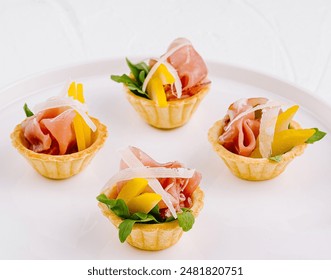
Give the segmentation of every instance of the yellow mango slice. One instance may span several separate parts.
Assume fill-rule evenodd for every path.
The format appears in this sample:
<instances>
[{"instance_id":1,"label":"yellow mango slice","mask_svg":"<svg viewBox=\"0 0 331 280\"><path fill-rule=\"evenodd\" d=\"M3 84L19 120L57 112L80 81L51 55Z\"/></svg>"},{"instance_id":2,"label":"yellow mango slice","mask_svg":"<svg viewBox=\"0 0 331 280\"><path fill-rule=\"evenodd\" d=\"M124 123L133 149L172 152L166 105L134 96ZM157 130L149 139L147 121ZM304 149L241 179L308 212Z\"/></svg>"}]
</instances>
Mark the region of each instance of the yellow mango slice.
<instances>
[{"instance_id":1,"label":"yellow mango slice","mask_svg":"<svg viewBox=\"0 0 331 280\"><path fill-rule=\"evenodd\" d=\"M76 99L82 103L85 103L85 98L83 92L83 85L80 83L77 84L76 93Z\"/></svg>"},{"instance_id":2,"label":"yellow mango slice","mask_svg":"<svg viewBox=\"0 0 331 280\"><path fill-rule=\"evenodd\" d=\"M163 107L167 107L167 100L164 88L161 80L159 77L155 77L153 76L149 82L147 86L147 92L152 100L155 101L158 106Z\"/></svg>"},{"instance_id":3,"label":"yellow mango slice","mask_svg":"<svg viewBox=\"0 0 331 280\"><path fill-rule=\"evenodd\" d=\"M83 119L82 117L81 120L83 127L85 142L85 146L86 148L90 146L92 141L91 138L92 133L91 128L87 125ZM80 82L78 85L77 83L77 98L81 103L85 103L85 98L83 92L83 86Z\"/></svg>"},{"instance_id":4,"label":"yellow mango slice","mask_svg":"<svg viewBox=\"0 0 331 280\"><path fill-rule=\"evenodd\" d=\"M157 69L153 75L153 77L159 77L164 85L169 84L173 84L175 82L175 78L174 77L168 70L164 64L161 64Z\"/></svg>"},{"instance_id":5,"label":"yellow mango slice","mask_svg":"<svg viewBox=\"0 0 331 280\"><path fill-rule=\"evenodd\" d=\"M148 213L160 202L162 198L160 194L154 193L144 193L131 199L127 204L128 207L131 213L140 212L144 213Z\"/></svg>"},{"instance_id":6,"label":"yellow mango slice","mask_svg":"<svg viewBox=\"0 0 331 280\"><path fill-rule=\"evenodd\" d=\"M142 178L134 178L136 179L132 179L125 183L117 197L117 199L123 199L127 205L130 200L139 195L144 191L148 184L148 182L146 179Z\"/></svg>"},{"instance_id":7,"label":"yellow mango slice","mask_svg":"<svg viewBox=\"0 0 331 280\"><path fill-rule=\"evenodd\" d=\"M150 98L158 104L158 106L162 107L166 107L168 105L165 91L163 85L176 83L175 82L175 77L168 71L167 67L163 64L161 64L157 69L148 83L147 88L147 92Z\"/></svg>"},{"instance_id":8,"label":"yellow mango slice","mask_svg":"<svg viewBox=\"0 0 331 280\"><path fill-rule=\"evenodd\" d=\"M91 145L91 131L90 127L86 124L82 117L78 114L74 117L73 124L77 143L78 151L81 151L85 149ZM82 84L77 84L77 86L75 82L72 82L69 87L68 92L68 96L72 97L77 100L83 103L85 102L84 96L83 93L83 88Z\"/></svg>"},{"instance_id":9,"label":"yellow mango slice","mask_svg":"<svg viewBox=\"0 0 331 280\"><path fill-rule=\"evenodd\" d=\"M288 129L280 132L275 133L272 145L272 156L280 155L287 152L293 148L294 147L303 144L315 133L315 129Z\"/></svg>"},{"instance_id":10,"label":"yellow mango slice","mask_svg":"<svg viewBox=\"0 0 331 280\"><path fill-rule=\"evenodd\" d=\"M84 132L84 124L82 119L80 115L76 115L73 121L76 138L77 143L78 151L82 151L82 150L86 149L87 146L85 141Z\"/></svg>"},{"instance_id":11,"label":"yellow mango slice","mask_svg":"<svg viewBox=\"0 0 331 280\"><path fill-rule=\"evenodd\" d=\"M299 106L298 105L294 105L283 112L278 116L275 128L275 133L285 130L289 129L289 125L293 117L299 108Z\"/></svg>"},{"instance_id":12,"label":"yellow mango slice","mask_svg":"<svg viewBox=\"0 0 331 280\"><path fill-rule=\"evenodd\" d=\"M80 114L79 116L77 113L73 121L74 130L75 132L78 150L79 151L84 150L86 147L85 139L84 136L83 125ZM70 85L68 92L68 96L73 97L73 99L78 99L77 96L77 87L75 82L72 82Z\"/></svg>"}]
</instances>

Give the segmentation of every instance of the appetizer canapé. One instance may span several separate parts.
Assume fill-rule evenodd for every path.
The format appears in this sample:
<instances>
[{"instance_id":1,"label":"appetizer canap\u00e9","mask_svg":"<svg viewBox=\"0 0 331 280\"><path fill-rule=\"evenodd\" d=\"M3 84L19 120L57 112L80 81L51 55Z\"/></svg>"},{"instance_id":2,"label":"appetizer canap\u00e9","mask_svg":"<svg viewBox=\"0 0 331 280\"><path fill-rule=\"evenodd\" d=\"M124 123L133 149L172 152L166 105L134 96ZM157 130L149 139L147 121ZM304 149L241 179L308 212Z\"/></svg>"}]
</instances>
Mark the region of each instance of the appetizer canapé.
<instances>
[{"instance_id":1,"label":"appetizer canap\u00e9","mask_svg":"<svg viewBox=\"0 0 331 280\"><path fill-rule=\"evenodd\" d=\"M182 38L178 38L171 43L166 53L158 58L154 58L134 64L127 59L127 63L131 71L129 75L124 74L120 76L112 75L111 79L125 85L127 97L130 103L147 123L157 128L168 129L179 127L187 123L208 91L210 86L207 67L204 61L194 48L189 40Z\"/></svg>"},{"instance_id":2,"label":"appetizer canap\u00e9","mask_svg":"<svg viewBox=\"0 0 331 280\"><path fill-rule=\"evenodd\" d=\"M231 104L225 117L221 120L217 121L209 131L208 137L215 150L229 168L233 174L243 179L250 180L265 180L273 178L277 176L284 171L288 163L295 157L302 154L307 144L313 143L324 137L325 133L316 128L302 129L299 124L292 119L299 107L295 105L282 112L280 103L264 98L250 98L248 99L241 99Z\"/></svg>"},{"instance_id":3,"label":"appetizer canap\u00e9","mask_svg":"<svg viewBox=\"0 0 331 280\"><path fill-rule=\"evenodd\" d=\"M199 186L201 179L201 174L194 170L185 168L182 164L176 161L163 164L156 162L146 154L137 148L130 147L122 152L122 160L120 166L120 171L109 180L103 189L101 194L97 198L102 212L119 230L119 238L121 242L127 241L131 245L140 249L147 250L161 250L170 247L178 241L184 231L188 231L192 228L195 218L198 214L203 206L203 193Z\"/></svg>"},{"instance_id":4,"label":"appetizer canap\u00e9","mask_svg":"<svg viewBox=\"0 0 331 280\"><path fill-rule=\"evenodd\" d=\"M73 82L70 86L65 95L61 95L50 98L46 101L35 106L34 112L31 111L25 103L24 108L27 117L22 123L17 125L14 131L11 135L13 145L41 175L53 179L62 179L70 177L80 172L88 164L95 154L103 145L107 136L107 128L95 118L89 117L87 113L87 107L85 103L82 84L77 84Z\"/></svg>"}]
</instances>

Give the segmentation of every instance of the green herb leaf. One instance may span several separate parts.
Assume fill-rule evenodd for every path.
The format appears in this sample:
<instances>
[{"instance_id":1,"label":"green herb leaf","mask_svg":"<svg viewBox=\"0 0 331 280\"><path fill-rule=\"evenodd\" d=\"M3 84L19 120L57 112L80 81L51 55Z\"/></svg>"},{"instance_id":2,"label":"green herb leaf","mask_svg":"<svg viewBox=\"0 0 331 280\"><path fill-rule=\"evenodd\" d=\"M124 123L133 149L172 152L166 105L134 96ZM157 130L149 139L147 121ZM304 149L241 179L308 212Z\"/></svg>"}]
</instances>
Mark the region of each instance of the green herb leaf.
<instances>
[{"instance_id":1,"label":"green herb leaf","mask_svg":"<svg viewBox=\"0 0 331 280\"><path fill-rule=\"evenodd\" d=\"M135 80L131 79L128 75L124 74L122 76L112 75L111 74L111 79L116 82L125 84L133 93L138 95L149 98L148 97L147 93L142 90L141 86L139 86Z\"/></svg>"},{"instance_id":2,"label":"green herb leaf","mask_svg":"<svg viewBox=\"0 0 331 280\"><path fill-rule=\"evenodd\" d=\"M110 206L110 208L114 206L115 206L116 202L114 199L110 199L104 194L100 194L96 199L100 202L101 202L107 205L108 206Z\"/></svg>"},{"instance_id":3,"label":"green herb leaf","mask_svg":"<svg viewBox=\"0 0 331 280\"><path fill-rule=\"evenodd\" d=\"M134 64L130 62L128 58L126 58L127 65L129 66L130 70L136 81L140 80L139 79L139 75L140 71Z\"/></svg>"},{"instance_id":4,"label":"green herb leaf","mask_svg":"<svg viewBox=\"0 0 331 280\"><path fill-rule=\"evenodd\" d=\"M132 214L130 218L136 220L143 220L147 219L148 215L148 214L140 212L135 212L137 213Z\"/></svg>"},{"instance_id":5,"label":"green herb leaf","mask_svg":"<svg viewBox=\"0 0 331 280\"><path fill-rule=\"evenodd\" d=\"M133 226L136 222L135 220L127 219L125 219L119 226L119 238L122 243L125 242L126 238L129 236L132 231Z\"/></svg>"},{"instance_id":6,"label":"green herb leaf","mask_svg":"<svg viewBox=\"0 0 331 280\"><path fill-rule=\"evenodd\" d=\"M123 199L110 199L104 194L100 194L97 198L97 200L103 203L112 211L118 216L122 218L128 218L130 215L129 209Z\"/></svg>"},{"instance_id":7,"label":"green herb leaf","mask_svg":"<svg viewBox=\"0 0 331 280\"><path fill-rule=\"evenodd\" d=\"M306 143L311 144L312 144L317 141L321 140L326 134L325 132L321 131L317 128L313 128L315 129L315 133L306 141Z\"/></svg>"},{"instance_id":8,"label":"green herb leaf","mask_svg":"<svg viewBox=\"0 0 331 280\"><path fill-rule=\"evenodd\" d=\"M100 194L97 198L97 200L107 205L109 209L115 213L118 216L124 220L119 226L119 240L123 243L130 234L135 223L152 223L152 224L165 222L169 222L175 220L172 216L166 219L160 217L159 208L157 204L148 214L140 212L137 212L130 215L128 208L124 200L120 199L110 199L104 194ZM183 213L178 213L178 219L179 225L185 232L191 229L194 223L195 219L190 209L182 208Z\"/></svg>"},{"instance_id":9,"label":"green herb leaf","mask_svg":"<svg viewBox=\"0 0 331 280\"><path fill-rule=\"evenodd\" d=\"M177 214L178 218L179 225L185 232L190 230L192 227L195 221L195 219L190 209L182 208L183 212Z\"/></svg>"},{"instance_id":10,"label":"green herb leaf","mask_svg":"<svg viewBox=\"0 0 331 280\"><path fill-rule=\"evenodd\" d=\"M120 76L115 75L111 75L111 79L116 82L125 84L126 85L130 85L134 86L138 88L139 86L136 82L135 80L131 79L128 75L124 74Z\"/></svg>"},{"instance_id":11,"label":"green herb leaf","mask_svg":"<svg viewBox=\"0 0 331 280\"><path fill-rule=\"evenodd\" d=\"M143 71L147 74L150 70L150 68L145 62L141 62L135 65L135 67L141 71Z\"/></svg>"},{"instance_id":12,"label":"green herb leaf","mask_svg":"<svg viewBox=\"0 0 331 280\"><path fill-rule=\"evenodd\" d=\"M35 115L33 113L29 108L26 102L23 107L24 110L27 118L28 117Z\"/></svg>"},{"instance_id":13,"label":"green herb leaf","mask_svg":"<svg viewBox=\"0 0 331 280\"><path fill-rule=\"evenodd\" d=\"M122 76L115 75L111 75L111 79L116 82L121 83L122 83L127 86L130 91L136 95L146 98L149 98L146 92L142 90L142 86L150 69L148 65L144 62L141 62L137 64L133 64L127 57L126 61L132 75L131 77L125 74L121 75Z\"/></svg>"},{"instance_id":14,"label":"green herb leaf","mask_svg":"<svg viewBox=\"0 0 331 280\"><path fill-rule=\"evenodd\" d=\"M143 82L144 82L145 78L149 71L150 70L148 65L144 62L141 62L137 64L133 64L127 57L126 60L127 64L129 67L131 72L138 84L142 86Z\"/></svg>"},{"instance_id":15,"label":"green herb leaf","mask_svg":"<svg viewBox=\"0 0 331 280\"><path fill-rule=\"evenodd\" d=\"M141 82L142 85L144 82L146 77L146 73L143 71L142 70L139 74L138 80Z\"/></svg>"},{"instance_id":16,"label":"green herb leaf","mask_svg":"<svg viewBox=\"0 0 331 280\"><path fill-rule=\"evenodd\" d=\"M151 222L155 223L159 223L159 221L153 215L139 212L138 212L131 215L130 218L131 219L135 220L140 223L147 223Z\"/></svg>"},{"instance_id":17,"label":"green herb leaf","mask_svg":"<svg viewBox=\"0 0 331 280\"><path fill-rule=\"evenodd\" d=\"M124 200L122 199L116 199L116 204L111 209L116 215L122 218L127 218L131 215L130 214L129 210Z\"/></svg>"},{"instance_id":18,"label":"green herb leaf","mask_svg":"<svg viewBox=\"0 0 331 280\"><path fill-rule=\"evenodd\" d=\"M269 160L275 161L276 162L280 162L282 158L282 155L278 155L270 157L269 156Z\"/></svg>"},{"instance_id":19,"label":"green herb leaf","mask_svg":"<svg viewBox=\"0 0 331 280\"><path fill-rule=\"evenodd\" d=\"M149 212L149 214L156 218L158 221L161 221L162 219L160 215L159 208L158 204L156 204L154 208Z\"/></svg>"}]
</instances>

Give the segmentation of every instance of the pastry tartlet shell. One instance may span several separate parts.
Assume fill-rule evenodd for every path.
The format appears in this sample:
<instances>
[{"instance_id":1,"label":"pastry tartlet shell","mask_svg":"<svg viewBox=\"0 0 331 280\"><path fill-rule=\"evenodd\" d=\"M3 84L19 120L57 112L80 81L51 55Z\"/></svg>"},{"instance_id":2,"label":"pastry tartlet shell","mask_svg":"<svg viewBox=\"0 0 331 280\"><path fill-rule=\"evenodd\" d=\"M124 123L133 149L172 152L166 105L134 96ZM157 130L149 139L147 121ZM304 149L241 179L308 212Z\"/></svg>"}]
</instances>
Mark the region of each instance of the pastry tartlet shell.
<instances>
[{"instance_id":1,"label":"pastry tartlet shell","mask_svg":"<svg viewBox=\"0 0 331 280\"><path fill-rule=\"evenodd\" d=\"M203 87L199 92L187 98L169 101L167 107L160 107L153 101L149 99L138 96L133 93L126 87L125 88L127 98L130 103L133 107L138 113L145 121L145 122L154 127L161 129L171 129L175 128L180 127L187 123L198 107L201 102L208 92L210 88L210 85L206 85L208 86Z\"/></svg>"},{"instance_id":2,"label":"pastry tartlet shell","mask_svg":"<svg viewBox=\"0 0 331 280\"><path fill-rule=\"evenodd\" d=\"M162 250L170 247L176 243L181 237L183 233L182 229L179 225L177 220L173 220L175 221L165 223L155 224L148 224L138 223L134 224L131 234L127 238L126 240L130 245L139 249L153 251ZM196 218L203 207L203 202L204 194L202 190L198 187L192 195L192 200L193 204L191 208L193 214ZM98 204L104 216L108 218L113 225L118 228L120 224L123 220L115 214L103 203L99 202ZM114 187L106 193L107 197L112 198L116 198L116 187Z\"/></svg>"},{"instance_id":3,"label":"pastry tartlet shell","mask_svg":"<svg viewBox=\"0 0 331 280\"><path fill-rule=\"evenodd\" d=\"M276 177L282 173L286 168L289 163L297 156L301 155L304 151L307 145L308 144L303 144L295 147L281 156L280 162L273 161L265 158L252 158L238 155L229 151L220 144L218 140L220 135L223 133L223 120L219 120L209 129L208 136L208 141L212 144L213 148L218 155L234 175L242 179L253 181L259 181L268 180ZM292 128L300 128L300 125L296 122L292 120L291 125Z\"/></svg>"},{"instance_id":4,"label":"pastry tartlet shell","mask_svg":"<svg viewBox=\"0 0 331 280\"><path fill-rule=\"evenodd\" d=\"M65 155L50 155L41 153L37 153L27 148L21 125L22 124L17 125L11 134L12 144L19 152L31 165L38 173L45 177L52 179L65 179L75 175L82 171L89 163L97 152L103 145L107 137L107 127L97 119L91 117L97 128L96 132L92 133L92 142L91 146L82 151Z\"/></svg>"}]
</instances>

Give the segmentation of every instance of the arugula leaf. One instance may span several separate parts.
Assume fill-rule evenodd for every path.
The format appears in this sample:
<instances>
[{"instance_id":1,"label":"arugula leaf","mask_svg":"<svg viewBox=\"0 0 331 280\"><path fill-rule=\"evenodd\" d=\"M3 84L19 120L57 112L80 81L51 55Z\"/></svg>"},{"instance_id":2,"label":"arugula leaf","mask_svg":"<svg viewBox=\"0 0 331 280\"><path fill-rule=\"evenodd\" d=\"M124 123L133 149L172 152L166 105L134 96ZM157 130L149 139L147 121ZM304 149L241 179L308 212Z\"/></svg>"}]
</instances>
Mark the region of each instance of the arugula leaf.
<instances>
[{"instance_id":1,"label":"arugula leaf","mask_svg":"<svg viewBox=\"0 0 331 280\"><path fill-rule=\"evenodd\" d=\"M148 97L147 93L143 91L141 86L137 84L137 82L129 77L128 75L124 74L120 76L116 75L111 75L111 79L116 82L125 84L134 94L148 98Z\"/></svg>"},{"instance_id":2,"label":"arugula leaf","mask_svg":"<svg viewBox=\"0 0 331 280\"><path fill-rule=\"evenodd\" d=\"M122 244L130 234L132 230L133 226L136 222L136 220L126 219L119 225L119 238Z\"/></svg>"},{"instance_id":3,"label":"arugula leaf","mask_svg":"<svg viewBox=\"0 0 331 280\"><path fill-rule=\"evenodd\" d=\"M143 82L144 82L146 77L146 73L143 71L142 70L139 74L138 80L143 84Z\"/></svg>"},{"instance_id":4,"label":"arugula leaf","mask_svg":"<svg viewBox=\"0 0 331 280\"><path fill-rule=\"evenodd\" d=\"M115 201L114 199L110 199L104 194L100 194L96 199L100 202L104 203L105 204L111 208L115 205Z\"/></svg>"},{"instance_id":5,"label":"arugula leaf","mask_svg":"<svg viewBox=\"0 0 331 280\"><path fill-rule=\"evenodd\" d=\"M165 220L161 218L158 204L156 204L154 208L148 213L157 219L156 220L160 222Z\"/></svg>"},{"instance_id":6,"label":"arugula leaf","mask_svg":"<svg viewBox=\"0 0 331 280\"><path fill-rule=\"evenodd\" d=\"M116 75L111 75L111 79L114 81L119 83L130 84L137 86L138 86L135 81L131 79L128 75L124 74L120 76Z\"/></svg>"},{"instance_id":7,"label":"arugula leaf","mask_svg":"<svg viewBox=\"0 0 331 280\"><path fill-rule=\"evenodd\" d=\"M130 214L129 210L126 204L123 199L116 199L116 203L115 205L111 210L118 216L122 218L127 218L131 215Z\"/></svg>"},{"instance_id":8,"label":"arugula leaf","mask_svg":"<svg viewBox=\"0 0 331 280\"><path fill-rule=\"evenodd\" d=\"M135 94L142 97L149 98L147 93L146 92L142 90L142 86L150 69L148 65L144 62L141 62L137 64L133 64L127 57L126 61L131 73L133 77L127 76L129 75L124 74L120 76L116 75L111 75L110 78L114 81L120 83L122 83L127 86L130 91Z\"/></svg>"},{"instance_id":9,"label":"arugula leaf","mask_svg":"<svg viewBox=\"0 0 331 280\"><path fill-rule=\"evenodd\" d=\"M130 218L136 220L144 220L148 218L148 214L140 212L135 212L137 213L132 214Z\"/></svg>"},{"instance_id":10,"label":"arugula leaf","mask_svg":"<svg viewBox=\"0 0 331 280\"><path fill-rule=\"evenodd\" d=\"M28 117L35 115L33 113L29 108L26 102L23 107L24 110L27 118Z\"/></svg>"},{"instance_id":11,"label":"arugula leaf","mask_svg":"<svg viewBox=\"0 0 331 280\"><path fill-rule=\"evenodd\" d=\"M311 144L312 144L317 141L321 140L326 134L325 132L321 131L317 128L313 128L315 129L315 133L306 141L306 143Z\"/></svg>"},{"instance_id":12,"label":"arugula leaf","mask_svg":"<svg viewBox=\"0 0 331 280\"><path fill-rule=\"evenodd\" d=\"M189 231L192 227L195 221L194 215L193 215L191 210L186 208L182 208L183 212L177 214L178 218L179 226L182 227L183 231Z\"/></svg>"},{"instance_id":13,"label":"arugula leaf","mask_svg":"<svg viewBox=\"0 0 331 280\"><path fill-rule=\"evenodd\" d=\"M132 214L129 219L124 219L122 223L119 226L119 238L122 243L123 243L130 234L135 223L143 223L154 222L158 223L158 221L152 215L139 212Z\"/></svg>"},{"instance_id":14,"label":"arugula leaf","mask_svg":"<svg viewBox=\"0 0 331 280\"><path fill-rule=\"evenodd\" d=\"M122 223L119 226L119 240L123 243L130 234L135 223L156 223L169 222L175 220L172 216L166 219L161 218L158 205L155 206L148 214L140 212L130 214L129 210L124 200L120 199L110 199L104 194L100 194L97 198L98 201L107 205L108 208L112 211L118 216L123 219ZM183 213L178 213L178 219L179 225L185 232L191 229L194 223L195 219L193 215L191 210L186 208L182 208Z\"/></svg>"},{"instance_id":15,"label":"arugula leaf","mask_svg":"<svg viewBox=\"0 0 331 280\"><path fill-rule=\"evenodd\" d=\"M127 65L129 66L130 70L136 81L139 81L139 77L140 71L135 65L130 62L128 58L126 58Z\"/></svg>"},{"instance_id":16,"label":"arugula leaf","mask_svg":"<svg viewBox=\"0 0 331 280\"><path fill-rule=\"evenodd\" d=\"M138 70L143 71L147 74L150 70L150 68L145 62L141 62L135 65L135 66Z\"/></svg>"},{"instance_id":17,"label":"arugula leaf","mask_svg":"<svg viewBox=\"0 0 331 280\"><path fill-rule=\"evenodd\" d=\"M103 203L112 211L118 216L122 218L128 218L130 215L129 209L123 199L110 199L104 194L100 194L97 198L97 200Z\"/></svg>"},{"instance_id":18,"label":"arugula leaf","mask_svg":"<svg viewBox=\"0 0 331 280\"><path fill-rule=\"evenodd\" d=\"M269 160L275 161L276 162L280 162L282 157L282 155L278 155L270 157L269 156Z\"/></svg>"}]
</instances>

